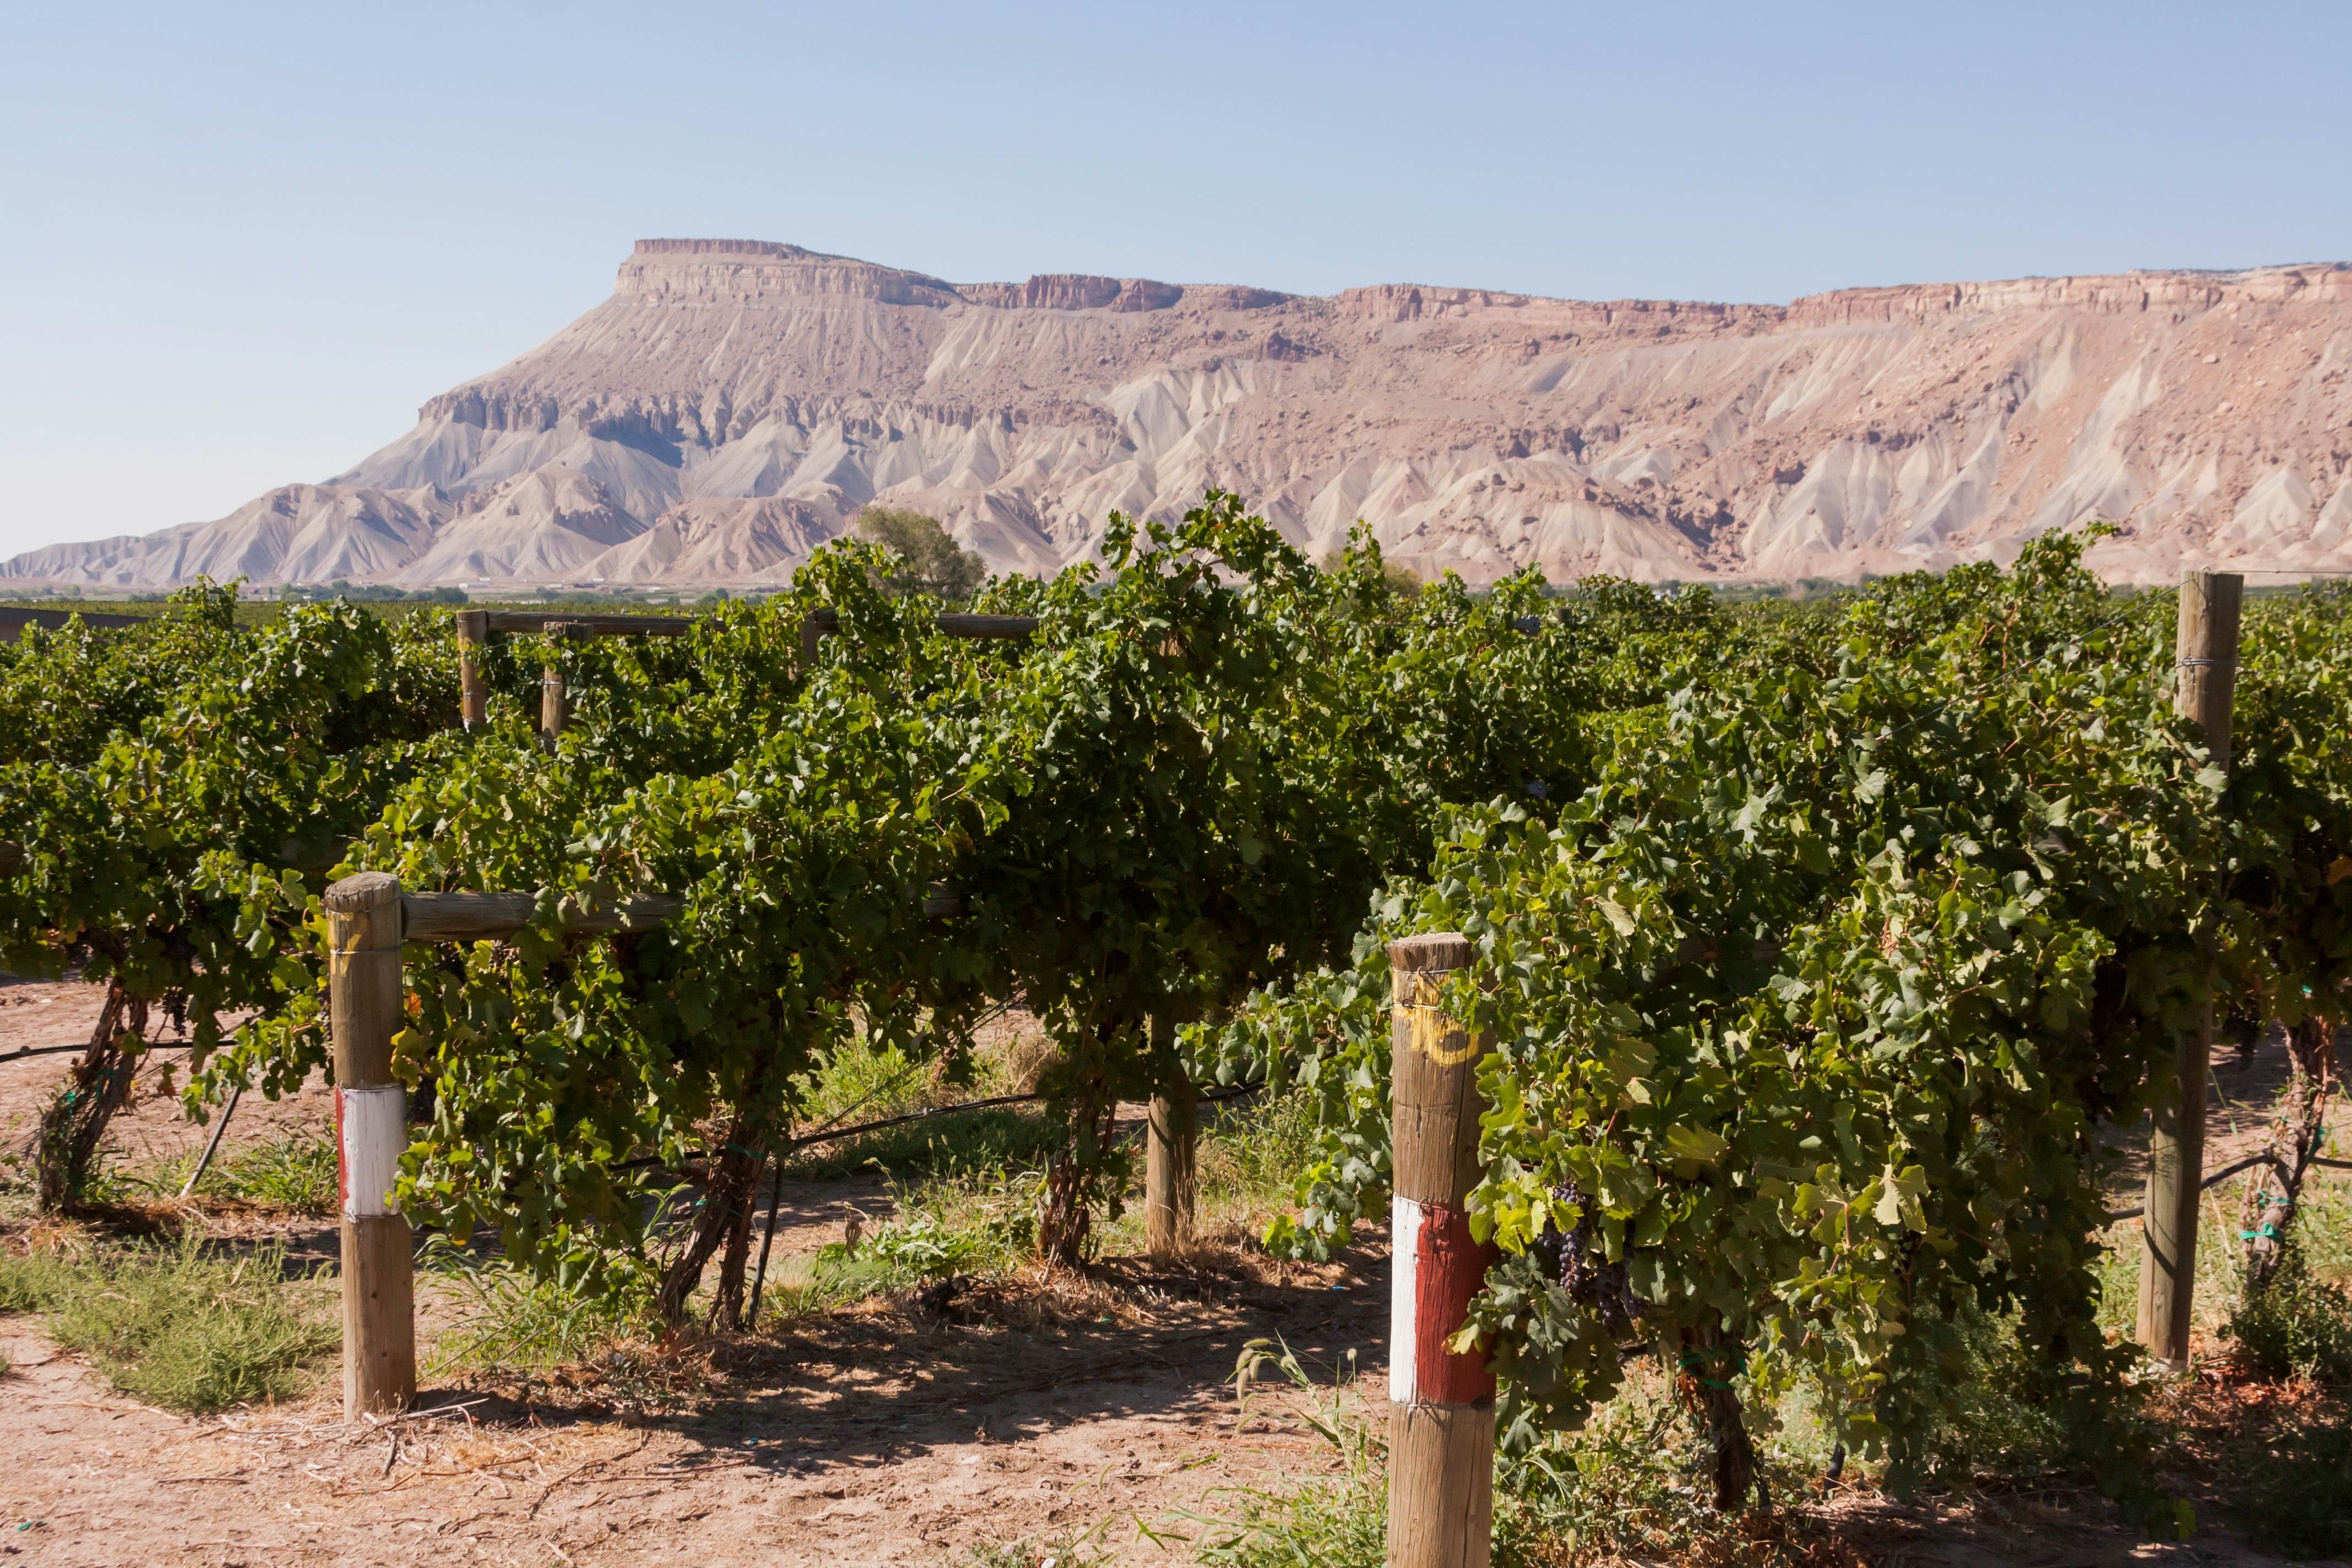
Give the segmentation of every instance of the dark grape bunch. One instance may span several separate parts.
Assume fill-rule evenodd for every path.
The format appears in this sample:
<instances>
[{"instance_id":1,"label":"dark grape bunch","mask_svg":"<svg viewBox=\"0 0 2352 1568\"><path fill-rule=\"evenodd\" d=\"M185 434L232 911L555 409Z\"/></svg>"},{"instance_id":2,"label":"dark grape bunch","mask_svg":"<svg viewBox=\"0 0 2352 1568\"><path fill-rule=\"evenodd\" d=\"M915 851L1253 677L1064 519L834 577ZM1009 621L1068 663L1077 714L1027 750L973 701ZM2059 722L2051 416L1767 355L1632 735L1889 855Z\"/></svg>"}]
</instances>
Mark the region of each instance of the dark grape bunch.
<instances>
[{"instance_id":1,"label":"dark grape bunch","mask_svg":"<svg viewBox=\"0 0 2352 1568\"><path fill-rule=\"evenodd\" d=\"M1259 994L1216 1037L1223 1069L1269 1059L1315 1100L1321 1138L1270 1248L1326 1256L1388 1198L1391 1049L1385 943L1423 932L1462 932L1478 954L1476 986L1457 992L1464 1026L1495 1044L1480 1065L1482 1180L1467 1205L1501 1252L1469 1322L1501 1378L1497 1426L1522 1434L1578 1425L1619 1392L1629 1342L1682 1357L1721 1435L1737 1430L1737 1346L1763 1384L1804 1378L1832 1393L1844 1443L1916 1480L1964 1354L1967 1315L1995 1300L2016 1312L2020 1342L2043 1347L2053 1388L2114 1389L2130 1360L2099 1328L2105 1153L2175 1079L2179 1029L2203 1013L2296 1030L2352 1016L2352 588L2338 584L2247 600L2237 660L2234 752L2223 762L2176 705L2178 598L2168 591L2116 594L2083 563L2098 529L2035 538L2007 570L1986 563L1882 580L1832 604L1737 613L1588 587L1543 640L1579 640L1591 703L1571 720L1589 749L1555 772L1548 800L1521 786L1438 814L1435 850L1416 868L1399 862L1356 942L1354 963ZM1459 715L1434 656L1394 689Z\"/></svg>"},{"instance_id":2,"label":"dark grape bunch","mask_svg":"<svg viewBox=\"0 0 2352 1568\"><path fill-rule=\"evenodd\" d=\"M1532 1248L1570 1299L1598 1312L1608 1333L1622 1342L1637 1333L1644 1305L1632 1289L1623 1259L1611 1260L1595 1240L1592 1207L1573 1181L1549 1188L1554 1214L1574 1213L1578 1217L1574 1225L1563 1232L1555 1220L1548 1222Z\"/></svg>"}]
</instances>

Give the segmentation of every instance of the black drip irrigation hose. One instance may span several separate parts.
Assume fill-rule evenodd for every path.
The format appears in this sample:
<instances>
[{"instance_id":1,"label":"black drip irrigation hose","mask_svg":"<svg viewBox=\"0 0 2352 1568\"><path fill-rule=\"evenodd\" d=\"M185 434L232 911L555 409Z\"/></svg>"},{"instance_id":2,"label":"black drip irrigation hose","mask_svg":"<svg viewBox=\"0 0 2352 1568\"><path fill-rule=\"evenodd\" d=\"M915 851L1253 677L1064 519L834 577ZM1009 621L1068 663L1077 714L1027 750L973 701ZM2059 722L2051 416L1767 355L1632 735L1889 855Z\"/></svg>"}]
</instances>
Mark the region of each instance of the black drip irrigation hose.
<instances>
[{"instance_id":1,"label":"black drip irrigation hose","mask_svg":"<svg viewBox=\"0 0 2352 1568\"><path fill-rule=\"evenodd\" d=\"M768 1215L745 1323L746 1330L755 1327L763 1292L764 1281L779 1215L784 1161L781 1152L771 1155L772 1165ZM835 1114L821 1131L827 1131L851 1111L861 1109L881 1095L897 1089L911 1077L920 1064L911 1061L895 1079L873 1090Z\"/></svg>"},{"instance_id":2,"label":"black drip irrigation hose","mask_svg":"<svg viewBox=\"0 0 2352 1568\"><path fill-rule=\"evenodd\" d=\"M221 1145L230 1121L238 1107L246 1084L241 1079L234 1089L194 1168L181 1190L180 1196L184 1199L190 1197L206 1172Z\"/></svg>"},{"instance_id":3,"label":"black drip irrigation hose","mask_svg":"<svg viewBox=\"0 0 2352 1568\"><path fill-rule=\"evenodd\" d=\"M2248 1169L2265 1163L2283 1168L2284 1163L2277 1156L2263 1152L2241 1161L2204 1178L2200 1184L2200 1191L2209 1188ZM2315 1156L2305 1162L2305 1165L2352 1171L2352 1162ZM2110 1225L2145 1216L2146 1211L2143 1206L2105 1215L2104 1221Z\"/></svg>"},{"instance_id":4,"label":"black drip irrigation hose","mask_svg":"<svg viewBox=\"0 0 2352 1568\"><path fill-rule=\"evenodd\" d=\"M781 1158L814 1145L969 1111L1042 1102L1050 1098L1041 1092L1002 1096L923 1110L859 1124L824 1131L790 1141L773 1152ZM1216 1103L1250 1094L1265 1087L1263 1079L1242 1085L1203 1092L1198 1095L1199 1103ZM646 1156L614 1163L613 1170L640 1169L664 1165L661 1156ZM692 1161L707 1163L713 1155L708 1152L688 1157Z\"/></svg>"},{"instance_id":5,"label":"black drip irrigation hose","mask_svg":"<svg viewBox=\"0 0 2352 1568\"><path fill-rule=\"evenodd\" d=\"M774 1160L769 1198L769 1213L745 1322L746 1331L756 1327L763 1289L765 1275L774 1237L781 1200L781 1191L783 1176L783 1160L780 1157Z\"/></svg>"},{"instance_id":6,"label":"black drip irrigation hose","mask_svg":"<svg viewBox=\"0 0 2352 1568\"><path fill-rule=\"evenodd\" d=\"M0 1063L37 1056L87 1051L90 1048L88 1041L76 1044L23 1047L0 1055ZM143 1056L152 1052L192 1048L193 1042L146 1043L139 1053Z\"/></svg>"},{"instance_id":7,"label":"black drip irrigation hose","mask_svg":"<svg viewBox=\"0 0 2352 1568\"><path fill-rule=\"evenodd\" d=\"M963 1111L1040 1101L1047 1097L1034 1093L995 1098L915 1112L846 1128L827 1129L793 1142L775 1153L769 1200L769 1212L745 1321L747 1331L756 1325L780 1208L785 1153L821 1142ZM1198 1093L1201 1103L1213 1103L1242 1097L1265 1086L1263 1081ZM629 1161L623 1168L659 1163L656 1161Z\"/></svg>"}]
</instances>

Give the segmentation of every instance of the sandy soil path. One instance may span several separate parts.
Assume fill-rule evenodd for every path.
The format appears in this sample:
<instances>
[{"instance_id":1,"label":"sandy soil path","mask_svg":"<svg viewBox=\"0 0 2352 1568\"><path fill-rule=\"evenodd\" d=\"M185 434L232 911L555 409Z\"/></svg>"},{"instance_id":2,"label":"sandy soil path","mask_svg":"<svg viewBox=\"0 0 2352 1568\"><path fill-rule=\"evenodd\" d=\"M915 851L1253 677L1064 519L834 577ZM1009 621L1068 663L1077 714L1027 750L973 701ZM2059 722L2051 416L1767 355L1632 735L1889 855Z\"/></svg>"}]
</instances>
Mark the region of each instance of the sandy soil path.
<instances>
[{"instance_id":1,"label":"sandy soil path","mask_svg":"<svg viewBox=\"0 0 2352 1568\"><path fill-rule=\"evenodd\" d=\"M1324 1470L1328 1454L1278 1398L1245 1412L1229 1380L1247 1341L1277 1333L1311 1363L1337 1370L1349 1350L1376 1364L1386 1307L1381 1281L1338 1271L1286 1287L1187 1282L1129 1321L1020 1331L991 1322L920 1321L897 1310L836 1318L780 1341L730 1347L725 1394L689 1415L633 1417L477 1394L427 1393L426 1405L459 1407L381 1426L344 1429L326 1392L298 1405L212 1420L181 1419L127 1402L14 1320L0 1320L0 1346L17 1364L1 1421L12 1461L0 1474L1 1556L63 1565L497 1563L872 1564L949 1563L972 1543L1091 1531L1116 1561L1182 1561L1137 1531L1137 1520L1164 1533L1181 1511L1230 1512L1219 1491Z\"/></svg>"},{"instance_id":2,"label":"sandy soil path","mask_svg":"<svg viewBox=\"0 0 2352 1568\"><path fill-rule=\"evenodd\" d=\"M1280 1269L1225 1254L1194 1273L1155 1274L1137 1260L1112 1260L1106 1289L1041 1314L1034 1299L979 1297L940 1317L898 1305L835 1314L663 1363L657 1386L428 1388L416 1416L346 1429L331 1378L300 1403L195 1420L139 1406L40 1337L30 1319L0 1316L0 1350L13 1363L0 1403L0 1563L84 1565L436 1564L954 1564L980 1542L1049 1542L1081 1534L1111 1563L1183 1563L1188 1515L1230 1515L1239 1489L1275 1488L1332 1470L1334 1458L1280 1393L1237 1399L1234 1366L1252 1340L1280 1339L1327 1382L1353 1375L1352 1394L1378 1411L1387 1311L1386 1237L1376 1228L1329 1268ZM2203 1563L2261 1562L2224 1531L2176 1550L2140 1544L2093 1499L2029 1498L1907 1510L1865 1495L1836 1503L1841 1532L1865 1563L2085 1568L2188 1554ZM776 1247L788 1259L837 1238L845 1207L887 1214L887 1191L869 1178L786 1184ZM93 987L0 984L0 1051L85 1033L97 1011ZM2222 1058L2214 1163L2256 1137L2273 1074ZM121 1120L117 1140L132 1160L162 1156L202 1137L166 1096L146 1092ZM277 1105L251 1100L231 1130L231 1149L327 1124L328 1097L316 1087ZM54 1056L0 1065L0 1137L15 1137L71 1058ZM215 1231L284 1239L298 1261L334 1256L328 1222L214 1216ZM453 1293L427 1291L426 1333L463 1308Z\"/></svg>"}]
</instances>

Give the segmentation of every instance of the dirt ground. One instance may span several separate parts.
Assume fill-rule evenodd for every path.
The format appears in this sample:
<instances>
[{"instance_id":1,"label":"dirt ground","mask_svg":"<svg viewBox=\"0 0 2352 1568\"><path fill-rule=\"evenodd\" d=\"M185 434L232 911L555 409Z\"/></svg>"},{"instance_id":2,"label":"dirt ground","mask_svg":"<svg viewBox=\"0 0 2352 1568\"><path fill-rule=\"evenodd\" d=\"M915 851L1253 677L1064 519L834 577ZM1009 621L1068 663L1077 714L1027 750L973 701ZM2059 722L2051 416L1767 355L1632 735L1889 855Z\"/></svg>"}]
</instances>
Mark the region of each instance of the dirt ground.
<instances>
[{"instance_id":1,"label":"dirt ground","mask_svg":"<svg viewBox=\"0 0 2352 1568\"><path fill-rule=\"evenodd\" d=\"M33 982L0 976L0 1151L13 1152L24 1142L42 1108L75 1058L69 1052L6 1058L20 1049L86 1045L101 1010L104 987L78 981ZM142 1066L131 1093L131 1115L118 1117L110 1129L111 1142L122 1160L133 1164L162 1161L203 1145L209 1131L179 1114L178 1089L185 1084L187 1052L176 1045L173 1030L160 1017L150 1024L159 1045ZM331 1090L315 1083L299 1095L272 1103L255 1092L242 1099L225 1149L251 1146L331 1124ZM224 1030L235 1027L243 1016L230 1015L222 1019Z\"/></svg>"},{"instance_id":2,"label":"dirt ground","mask_svg":"<svg viewBox=\"0 0 2352 1568\"><path fill-rule=\"evenodd\" d=\"M662 1362L659 1388L617 1398L611 1385L429 1386L411 1416L344 1426L332 1377L298 1403L195 1420L137 1405L39 1336L31 1319L0 1316L0 1349L14 1364L0 1394L0 1563L81 1565L440 1564L955 1564L978 1543L1083 1540L1108 1562L1182 1564L1201 1519L1232 1515L1244 1489L1280 1488L1336 1466L1290 1394L1237 1395L1234 1369L1250 1342L1277 1338L1325 1380L1345 1379L1369 1413L1381 1408L1388 1293L1385 1237L1375 1228L1328 1268L1283 1268L1226 1249L1169 1273L1116 1258L1087 1286L968 1298L938 1315L904 1304L848 1310ZM1979 1568L2090 1568L2168 1556L2221 1564L2259 1562L2221 1515L2187 1547L2142 1544L2095 1498L2064 1492L1907 1509L1863 1491L1830 1503L1837 1536L1863 1563ZM94 987L0 984L0 1057L20 1045L71 1043L97 1016ZM790 1259L837 1238L847 1205L878 1218L888 1194L868 1180L787 1184L776 1251ZM168 1096L144 1091L118 1125L117 1142L132 1161L165 1156L202 1139ZM70 1057L0 1061L0 1139L16 1144ZM276 1105L250 1096L231 1129L230 1150L328 1123L328 1096L317 1088ZM2217 1110L2215 1158L2256 1134L2263 1087L2222 1061L2221 1078L2240 1125ZM276 1224L296 1258L333 1255L331 1224ZM429 1295L419 1318L427 1337L458 1303Z\"/></svg>"},{"instance_id":3,"label":"dirt ground","mask_svg":"<svg viewBox=\"0 0 2352 1568\"><path fill-rule=\"evenodd\" d=\"M1379 1291L1297 1287L1211 1303L1171 1298L1150 1320L1026 1334L999 1326L917 1322L895 1312L843 1318L752 1353L728 1368L734 1395L694 1415L621 1418L591 1407L540 1407L503 1396L428 1391L417 1417L346 1429L329 1389L298 1405L209 1420L185 1420L131 1405L10 1320L0 1345L19 1365L3 1424L13 1462L0 1478L1 1554L47 1564L142 1564L515 1563L862 1564L950 1563L971 1542L1094 1531L1123 1559L1181 1562L1137 1534L1137 1520L1165 1532L1182 1510L1217 1511L1220 1488L1270 1485L1327 1463L1319 1443L1285 1420L1244 1420L1227 1377L1248 1338L1273 1331L1318 1361L1368 1341L1384 1312Z\"/></svg>"},{"instance_id":4,"label":"dirt ground","mask_svg":"<svg viewBox=\"0 0 2352 1568\"><path fill-rule=\"evenodd\" d=\"M1327 1468L1328 1451L1276 1404L1239 1402L1231 1380L1245 1343L1275 1335L1330 1376L1351 1351L1377 1365L1387 1310L1384 1256L1362 1250L1336 1266L1268 1281L1251 1268L1160 1276L1116 1263L1117 1288L1082 1289L1048 1304L956 1302L946 1318L892 1309L836 1314L801 1332L716 1347L724 1366L700 1369L727 1391L684 1415L614 1409L551 1387L530 1394L427 1387L413 1417L346 1429L331 1377L299 1405L194 1420L140 1406L41 1338L30 1319L0 1318L0 1350L14 1364L0 1402L0 1560L63 1564L402 1563L425 1562L826 1564L950 1563L974 1543L1093 1535L1094 1545L1181 1562L1136 1531L1183 1531L1182 1512L1231 1512L1217 1494ZM887 1184L872 1176L782 1186L775 1239L776 1272L835 1240L851 1208L876 1221L892 1212ZM100 989L79 984L0 983L0 1052L84 1039L99 1014ZM163 1075L164 1052L110 1134L128 1163L161 1160L201 1144L206 1131L184 1121ZM222 1152L330 1126L331 1095L317 1083L286 1101L246 1097ZM0 1062L0 1147L18 1146L73 1058L56 1054ZM298 1266L335 1255L332 1223L279 1219L268 1227ZM427 1340L464 1302L422 1280L419 1328ZM236 1234L251 1221L213 1215L214 1227ZM698 1368L668 1368L669 1393Z\"/></svg>"}]
</instances>

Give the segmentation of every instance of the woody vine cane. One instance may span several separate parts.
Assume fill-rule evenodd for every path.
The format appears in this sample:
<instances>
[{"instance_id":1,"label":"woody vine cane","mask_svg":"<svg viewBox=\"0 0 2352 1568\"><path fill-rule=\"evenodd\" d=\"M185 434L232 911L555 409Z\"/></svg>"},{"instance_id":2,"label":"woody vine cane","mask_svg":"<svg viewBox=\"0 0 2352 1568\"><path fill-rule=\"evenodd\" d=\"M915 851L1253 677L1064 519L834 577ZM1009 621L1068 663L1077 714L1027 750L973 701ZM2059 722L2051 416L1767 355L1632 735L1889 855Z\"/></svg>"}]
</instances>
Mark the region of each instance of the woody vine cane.
<instances>
[{"instance_id":1,"label":"woody vine cane","mask_svg":"<svg viewBox=\"0 0 2352 1568\"><path fill-rule=\"evenodd\" d=\"M1412 937L1390 944L1392 990L1393 1281L1390 1350L1391 1402L1387 1562L1389 1568L1486 1568L1491 1551L1496 1380L1482 1352L1457 1353L1449 1349L1496 1254L1471 1237L1465 1199L1478 1181L1481 1100L1476 1085L1477 1041L1436 1005L1445 976L1470 965L1474 951L1466 937L1444 933Z\"/></svg>"}]
</instances>

